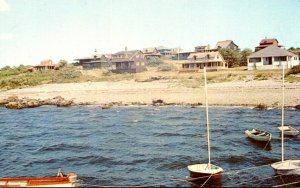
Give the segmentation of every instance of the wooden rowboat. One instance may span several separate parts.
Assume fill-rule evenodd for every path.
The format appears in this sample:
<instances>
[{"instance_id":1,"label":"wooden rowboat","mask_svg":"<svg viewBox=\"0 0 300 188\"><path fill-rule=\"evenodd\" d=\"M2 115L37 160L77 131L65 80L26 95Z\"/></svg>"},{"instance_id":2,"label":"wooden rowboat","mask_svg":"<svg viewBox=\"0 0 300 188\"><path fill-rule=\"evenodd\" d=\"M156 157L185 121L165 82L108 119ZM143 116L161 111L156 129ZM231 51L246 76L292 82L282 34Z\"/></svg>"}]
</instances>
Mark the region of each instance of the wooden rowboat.
<instances>
[{"instance_id":1,"label":"wooden rowboat","mask_svg":"<svg viewBox=\"0 0 300 188\"><path fill-rule=\"evenodd\" d=\"M79 182L77 178L77 175L72 173L65 175L64 175L59 171L57 176L49 177L14 177L0 178L0 187L74 187L79 185Z\"/></svg>"},{"instance_id":2,"label":"wooden rowboat","mask_svg":"<svg viewBox=\"0 0 300 188\"><path fill-rule=\"evenodd\" d=\"M268 132L259 130L260 129L253 129L251 130L246 130L245 133L248 137L257 141L261 141L263 142L270 141L272 137L272 134Z\"/></svg>"}]
</instances>

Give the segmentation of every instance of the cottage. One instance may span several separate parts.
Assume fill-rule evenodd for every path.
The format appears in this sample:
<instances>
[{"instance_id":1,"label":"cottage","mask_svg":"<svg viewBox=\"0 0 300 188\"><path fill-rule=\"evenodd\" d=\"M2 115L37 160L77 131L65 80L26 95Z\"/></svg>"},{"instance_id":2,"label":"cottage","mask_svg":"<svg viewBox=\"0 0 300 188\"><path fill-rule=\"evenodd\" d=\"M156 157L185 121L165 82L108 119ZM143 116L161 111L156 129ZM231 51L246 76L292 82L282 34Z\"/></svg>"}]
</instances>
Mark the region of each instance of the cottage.
<instances>
[{"instance_id":1,"label":"cottage","mask_svg":"<svg viewBox=\"0 0 300 188\"><path fill-rule=\"evenodd\" d=\"M255 47L255 52L265 48L271 45L275 45L279 47L283 47L280 45L279 44L279 43L277 39L273 38L271 39L262 39L260 43L259 42L259 46Z\"/></svg>"},{"instance_id":2,"label":"cottage","mask_svg":"<svg viewBox=\"0 0 300 188\"><path fill-rule=\"evenodd\" d=\"M55 65L56 66L52 61L53 60L48 59L50 60L44 60L40 62L41 63L33 67L34 70L38 70L39 71L44 70L48 70L55 69Z\"/></svg>"},{"instance_id":3,"label":"cottage","mask_svg":"<svg viewBox=\"0 0 300 188\"><path fill-rule=\"evenodd\" d=\"M194 71L198 71L203 68L206 67L208 71L215 71L228 68L226 63L224 59L220 53L218 52L196 52L198 53L193 53L189 55L188 60L187 62L183 62L182 65L180 72Z\"/></svg>"},{"instance_id":4,"label":"cottage","mask_svg":"<svg viewBox=\"0 0 300 188\"><path fill-rule=\"evenodd\" d=\"M238 46L231 40L224 40L226 41L221 41L217 42L216 47L215 45L215 49L219 50L222 49L226 48L234 50L238 50Z\"/></svg>"},{"instance_id":5,"label":"cottage","mask_svg":"<svg viewBox=\"0 0 300 188\"><path fill-rule=\"evenodd\" d=\"M142 51L143 53L146 58L149 57L161 57L162 54L159 53L157 49L158 48L153 47L151 48L144 48Z\"/></svg>"},{"instance_id":6,"label":"cottage","mask_svg":"<svg viewBox=\"0 0 300 188\"><path fill-rule=\"evenodd\" d=\"M82 67L84 70L95 69L109 68L110 66L110 64L109 60L110 54L101 54L95 53L93 56L80 58L76 59L73 60L77 62L74 64L77 65L82 66Z\"/></svg>"},{"instance_id":7,"label":"cottage","mask_svg":"<svg viewBox=\"0 0 300 188\"><path fill-rule=\"evenodd\" d=\"M139 50L127 51L127 49L125 49L125 51L118 52L114 54L112 54L111 63L112 68L112 72L117 73L135 73L142 72L147 70L146 65L146 59L143 53Z\"/></svg>"},{"instance_id":8,"label":"cottage","mask_svg":"<svg viewBox=\"0 0 300 188\"><path fill-rule=\"evenodd\" d=\"M299 58L297 55L290 52L279 47L275 44L276 45L271 45L265 48L254 53L247 57L248 69L249 70L273 69L278 69L283 67L281 66L285 66L286 68L290 68L299 64Z\"/></svg>"},{"instance_id":9,"label":"cottage","mask_svg":"<svg viewBox=\"0 0 300 188\"><path fill-rule=\"evenodd\" d=\"M164 56L171 56L172 54L171 49L168 48L163 46L160 46L156 48L159 53Z\"/></svg>"},{"instance_id":10,"label":"cottage","mask_svg":"<svg viewBox=\"0 0 300 188\"><path fill-rule=\"evenodd\" d=\"M217 51L217 49L211 49L209 43L208 45L204 45L198 46L195 47L195 52L206 52Z\"/></svg>"}]
</instances>

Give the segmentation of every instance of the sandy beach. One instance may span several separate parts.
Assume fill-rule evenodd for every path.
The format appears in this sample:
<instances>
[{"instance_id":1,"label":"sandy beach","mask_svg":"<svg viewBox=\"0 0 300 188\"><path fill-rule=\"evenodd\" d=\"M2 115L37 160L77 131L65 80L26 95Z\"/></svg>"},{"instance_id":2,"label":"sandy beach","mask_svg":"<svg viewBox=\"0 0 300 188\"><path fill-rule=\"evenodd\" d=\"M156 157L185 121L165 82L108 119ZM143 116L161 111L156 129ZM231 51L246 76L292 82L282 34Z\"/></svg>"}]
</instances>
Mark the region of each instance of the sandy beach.
<instances>
[{"instance_id":1,"label":"sandy beach","mask_svg":"<svg viewBox=\"0 0 300 188\"><path fill-rule=\"evenodd\" d=\"M4 91L0 91L0 99L2 99L15 95L21 98L26 97L34 99L45 99L52 98L56 96L61 96L67 99L73 99L76 104L83 103L89 103L97 105L106 104L113 102L122 102L123 104L140 103L152 104L152 99L161 99L167 103L185 104L204 103L204 91L203 87L197 88L188 88L179 86L176 84L176 80L163 80L148 82L136 82L132 80L131 81L105 82L66 83L60 84L47 84L34 87ZM259 81L251 80L253 81L237 81L208 84L209 105L232 106L254 106L261 103L275 107L281 105L282 90L280 81L267 80ZM285 106L294 106L300 104L300 83L286 83L285 98Z\"/></svg>"}]
</instances>

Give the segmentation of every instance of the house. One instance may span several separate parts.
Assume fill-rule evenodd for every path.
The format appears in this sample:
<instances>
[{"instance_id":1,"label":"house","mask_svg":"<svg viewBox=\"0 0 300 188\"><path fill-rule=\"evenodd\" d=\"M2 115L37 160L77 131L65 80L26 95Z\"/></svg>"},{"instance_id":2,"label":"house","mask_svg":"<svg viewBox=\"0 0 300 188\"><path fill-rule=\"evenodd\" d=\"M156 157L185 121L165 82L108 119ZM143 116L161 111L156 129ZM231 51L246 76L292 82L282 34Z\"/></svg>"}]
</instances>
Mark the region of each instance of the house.
<instances>
[{"instance_id":1,"label":"house","mask_svg":"<svg viewBox=\"0 0 300 188\"><path fill-rule=\"evenodd\" d=\"M187 60L189 56L191 53L196 53L193 51L188 51L184 52L180 52L172 56L172 59L175 60Z\"/></svg>"},{"instance_id":2,"label":"house","mask_svg":"<svg viewBox=\"0 0 300 188\"><path fill-rule=\"evenodd\" d=\"M255 47L255 52L265 48L271 45L275 45L279 47L283 47L280 45L279 44L278 40L274 38L269 39L265 38L267 39L262 39L260 43L259 42L259 46Z\"/></svg>"},{"instance_id":3,"label":"house","mask_svg":"<svg viewBox=\"0 0 300 188\"><path fill-rule=\"evenodd\" d=\"M159 53L157 49L158 48L152 47L150 48L144 48L142 51L146 58L149 57L161 57L162 54Z\"/></svg>"},{"instance_id":4,"label":"house","mask_svg":"<svg viewBox=\"0 0 300 188\"><path fill-rule=\"evenodd\" d=\"M163 46L159 46L156 48L159 53L164 56L168 56L172 55L171 51L172 50L168 48Z\"/></svg>"},{"instance_id":5,"label":"house","mask_svg":"<svg viewBox=\"0 0 300 188\"><path fill-rule=\"evenodd\" d=\"M180 72L190 72L188 71L194 72L198 71L204 68L205 66L207 69L207 71L215 71L228 68L227 64L221 54L217 51L215 52L198 52L190 54L186 62L181 63L182 65Z\"/></svg>"},{"instance_id":6,"label":"house","mask_svg":"<svg viewBox=\"0 0 300 188\"><path fill-rule=\"evenodd\" d=\"M238 46L231 40L224 40L226 41L221 41L217 42L216 47L215 45L215 49L219 50L222 49L226 48L234 50L238 50Z\"/></svg>"},{"instance_id":7,"label":"house","mask_svg":"<svg viewBox=\"0 0 300 188\"><path fill-rule=\"evenodd\" d=\"M147 60L146 59L144 54L139 50L127 51L127 48L125 48L125 51L121 51L114 54L113 53L110 61L112 69L111 68L112 72L117 73L135 73L142 72L147 70L146 65Z\"/></svg>"},{"instance_id":8,"label":"house","mask_svg":"<svg viewBox=\"0 0 300 188\"><path fill-rule=\"evenodd\" d=\"M98 54L96 53L92 56L88 57L84 57L76 59L74 59L76 62L75 66L76 65L82 66L82 67L84 70L95 69L109 68L110 67L110 63L109 60L110 54Z\"/></svg>"},{"instance_id":9,"label":"house","mask_svg":"<svg viewBox=\"0 0 300 188\"><path fill-rule=\"evenodd\" d=\"M211 49L209 43L208 45L204 45L198 46L195 47L195 52L204 52L217 51L217 49Z\"/></svg>"},{"instance_id":10,"label":"house","mask_svg":"<svg viewBox=\"0 0 300 188\"><path fill-rule=\"evenodd\" d=\"M297 55L290 52L281 48L276 44L272 45L270 45L261 50L258 51L254 53L247 57L248 70L252 70L271 69L278 69L282 68L283 64L286 68L290 68L299 64L299 58Z\"/></svg>"},{"instance_id":11,"label":"house","mask_svg":"<svg viewBox=\"0 0 300 188\"><path fill-rule=\"evenodd\" d=\"M55 69L56 64L54 64L52 60L48 59L49 60L44 60L40 62L41 63L33 67L34 70L38 70L39 71L44 70L48 70Z\"/></svg>"}]
</instances>

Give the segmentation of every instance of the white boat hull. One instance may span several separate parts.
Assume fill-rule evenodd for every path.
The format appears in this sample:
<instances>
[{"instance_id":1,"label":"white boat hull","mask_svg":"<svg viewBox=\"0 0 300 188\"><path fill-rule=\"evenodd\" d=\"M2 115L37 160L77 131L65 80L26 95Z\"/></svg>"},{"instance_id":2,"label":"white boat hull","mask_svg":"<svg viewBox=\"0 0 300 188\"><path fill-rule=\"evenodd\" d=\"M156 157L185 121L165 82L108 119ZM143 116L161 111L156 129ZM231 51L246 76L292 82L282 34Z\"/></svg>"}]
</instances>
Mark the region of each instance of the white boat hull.
<instances>
[{"instance_id":1,"label":"white boat hull","mask_svg":"<svg viewBox=\"0 0 300 188\"><path fill-rule=\"evenodd\" d=\"M281 175L285 175L296 174L300 175L300 160L287 160L282 162L282 161L271 164L271 166L274 170L276 174Z\"/></svg>"},{"instance_id":2,"label":"white boat hull","mask_svg":"<svg viewBox=\"0 0 300 188\"><path fill-rule=\"evenodd\" d=\"M284 135L295 136L299 134L299 131L296 129L290 126L283 126L283 129L282 127L278 127L278 128L280 131L281 132L282 132L282 128L283 130Z\"/></svg>"},{"instance_id":3,"label":"white boat hull","mask_svg":"<svg viewBox=\"0 0 300 188\"><path fill-rule=\"evenodd\" d=\"M223 171L224 170L220 167L215 165L210 164L210 168L209 169L209 164L193 164L195 165L190 165L189 164L188 169L190 173L190 177L193 178L203 178L205 180L209 178L210 179L217 179L221 178L221 174Z\"/></svg>"}]
</instances>

